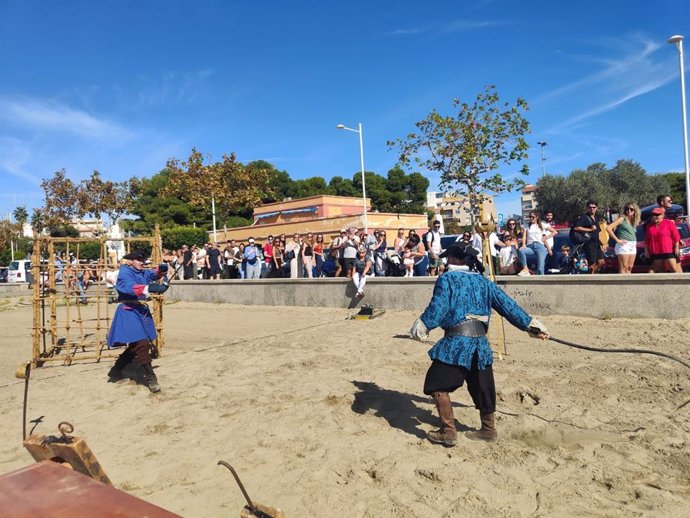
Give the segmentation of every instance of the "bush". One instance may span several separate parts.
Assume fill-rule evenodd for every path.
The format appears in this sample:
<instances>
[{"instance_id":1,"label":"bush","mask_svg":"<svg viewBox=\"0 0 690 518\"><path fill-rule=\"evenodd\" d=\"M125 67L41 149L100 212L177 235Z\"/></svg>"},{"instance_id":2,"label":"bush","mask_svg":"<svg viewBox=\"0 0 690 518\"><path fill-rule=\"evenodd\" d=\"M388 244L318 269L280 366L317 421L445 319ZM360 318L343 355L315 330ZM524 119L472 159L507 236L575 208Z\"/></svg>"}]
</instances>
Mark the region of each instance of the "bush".
<instances>
[{"instance_id":1,"label":"bush","mask_svg":"<svg viewBox=\"0 0 690 518\"><path fill-rule=\"evenodd\" d=\"M208 233L202 228L183 226L164 228L161 232L162 246L167 249L175 250L185 244L190 246L193 245L201 246L208 241Z\"/></svg>"}]
</instances>

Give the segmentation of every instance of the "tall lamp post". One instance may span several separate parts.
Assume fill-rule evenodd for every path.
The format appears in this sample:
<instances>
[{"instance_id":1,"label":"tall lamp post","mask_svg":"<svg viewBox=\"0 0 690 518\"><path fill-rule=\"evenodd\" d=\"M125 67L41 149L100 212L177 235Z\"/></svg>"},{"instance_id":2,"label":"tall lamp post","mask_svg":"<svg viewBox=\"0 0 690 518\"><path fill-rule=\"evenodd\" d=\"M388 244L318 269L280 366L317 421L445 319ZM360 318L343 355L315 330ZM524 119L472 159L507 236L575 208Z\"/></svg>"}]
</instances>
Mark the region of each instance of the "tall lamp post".
<instances>
[{"instance_id":1,"label":"tall lamp post","mask_svg":"<svg viewBox=\"0 0 690 518\"><path fill-rule=\"evenodd\" d=\"M367 203L365 181L364 153L363 146L363 139L362 124L358 122L358 129L349 128L342 124L338 124L335 128L343 130L351 131L359 134L361 168L362 184L363 206L363 218L365 234L368 234L367 209Z\"/></svg>"},{"instance_id":2,"label":"tall lamp post","mask_svg":"<svg viewBox=\"0 0 690 518\"><path fill-rule=\"evenodd\" d=\"M683 35L674 35L668 39L668 44L675 44L679 52L680 77L681 87L682 119L683 117L683 136L684 148L686 187L686 213L690 215L690 171L688 149L688 135L686 111L685 84L684 76L683 39Z\"/></svg>"},{"instance_id":3,"label":"tall lamp post","mask_svg":"<svg viewBox=\"0 0 690 518\"><path fill-rule=\"evenodd\" d=\"M547 142L543 141L537 142L541 149L541 156L542 174L542 178L545 174L545 163L544 152L544 148L547 144Z\"/></svg>"}]
</instances>

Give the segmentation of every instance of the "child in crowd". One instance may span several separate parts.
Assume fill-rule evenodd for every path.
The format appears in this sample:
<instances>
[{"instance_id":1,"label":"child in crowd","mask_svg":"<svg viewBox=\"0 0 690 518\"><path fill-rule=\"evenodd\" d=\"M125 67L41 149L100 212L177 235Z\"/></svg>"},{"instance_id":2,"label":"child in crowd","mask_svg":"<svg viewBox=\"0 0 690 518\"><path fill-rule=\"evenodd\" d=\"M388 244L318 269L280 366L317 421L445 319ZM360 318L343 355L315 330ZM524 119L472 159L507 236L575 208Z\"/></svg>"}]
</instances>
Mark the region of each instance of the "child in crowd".
<instances>
[{"instance_id":1,"label":"child in crowd","mask_svg":"<svg viewBox=\"0 0 690 518\"><path fill-rule=\"evenodd\" d=\"M403 259L403 263L405 267L406 271L405 277L412 277L413 275L414 261L415 263L413 253L411 249L412 247L409 243L404 248Z\"/></svg>"},{"instance_id":2,"label":"child in crowd","mask_svg":"<svg viewBox=\"0 0 690 518\"><path fill-rule=\"evenodd\" d=\"M516 274L518 269L517 266L517 260L518 256L517 251L517 237L510 234L505 234L503 237L503 241L506 246L502 247L499 252L500 264L500 274L505 275Z\"/></svg>"},{"instance_id":3,"label":"child in crowd","mask_svg":"<svg viewBox=\"0 0 690 518\"><path fill-rule=\"evenodd\" d=\"M559 273L564 274L570 274L573 267L572 259L570 256L570 247L567 245L563 245L561 248L562 256L559 262Z\"/></svg>"}]
</instances>

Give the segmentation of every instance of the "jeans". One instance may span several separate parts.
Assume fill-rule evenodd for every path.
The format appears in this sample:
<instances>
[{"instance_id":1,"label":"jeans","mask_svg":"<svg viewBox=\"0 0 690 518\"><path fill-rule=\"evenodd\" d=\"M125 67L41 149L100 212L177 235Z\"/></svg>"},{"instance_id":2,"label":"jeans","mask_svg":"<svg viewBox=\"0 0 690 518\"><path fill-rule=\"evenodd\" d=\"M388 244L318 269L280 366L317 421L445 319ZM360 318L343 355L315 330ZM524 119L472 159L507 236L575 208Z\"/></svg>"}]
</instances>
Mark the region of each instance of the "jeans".
<instances>
[{"instance_id":1,"label":"jeans","mask_svg":"<svg viewBox=\"0 0 690 518\"><path fill-rule=\"evenodd\" d=\"M420 276L428 276L428 256L424 256L421 261L417 262L413 267L413 276L417 277Z\"/></svg>"},{"instance_id":2,"label":"jeans","mask_svg":"<svg viewBox=\"0 0 690 518\"><path fill-rule=\"evenodd\" d=\"M261 262L256 258L253 264L248 261L246 265L245 279L259 279L261 275Z\"/></svg>"},{"instance_id":3,"label":"jeans","mask_svg":"<svg viewBox=\"0 0 690 518\"><path fill-rule=\"evenodd\" d=\"M543 243L537 242L536 241L527 245L526 248L519 248L518 253L519 259L522 266L525 267L528 265L528 261L532 259L536 256L537 266L537 275L544 275L545 271L545 261L548 254L547 250Z\"/></svg>"}]
</instances>

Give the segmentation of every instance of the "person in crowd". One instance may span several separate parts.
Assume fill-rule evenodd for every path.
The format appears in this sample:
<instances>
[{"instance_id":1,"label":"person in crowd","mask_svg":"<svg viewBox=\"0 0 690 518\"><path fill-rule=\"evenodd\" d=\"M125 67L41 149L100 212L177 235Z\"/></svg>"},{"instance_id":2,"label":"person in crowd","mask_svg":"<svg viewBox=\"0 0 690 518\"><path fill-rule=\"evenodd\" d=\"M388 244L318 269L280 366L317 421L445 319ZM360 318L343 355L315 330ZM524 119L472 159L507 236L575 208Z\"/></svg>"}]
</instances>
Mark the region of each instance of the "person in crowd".
<instances>
[{"instance_id":1,"label":"person in crowd","mask_svg":"<svg viewBox=\"0 0 690 518\"><path fill-rule=\"evenodd\" d=\"M428 262L427 253L422 243L419 235L415 232L408 237L408 244L413 255L414 261L413 272L413 276L418 277L427 276Z\"/></svg>"},{"instance_id":2,"label":"person in crowd","mask_svg":"<svg viewBox=\"0 0 690 518\"><path fill-rule=\"evenodd\" d=\"M505 231L513 235L520 241L522 237L522 230L516 219L512 218L507 220L506 225Z\"/></svg>"},{"instance_id":3,"label":"person in crowd","mask_svg":"<svg viewBox=\"0 0 690 518\"><path fill-rule=\"evenodd\" d=\"M198 279L208 279L208 270L206 267L206 260L207 252L209 244L208 243L197 249L196 257L196 274Z\"/></svg>"},{"instance_id":4,"label":"person in crowd","mask_svg":"<svg viewBox=\"0 0 690 518\"><path fill-rule=\"evenodd\" d=\"M372 269L372 262L369 256L367 246L361 245L358 250L358 255L354 262L352 276L352 280L357 290L356 296L361 299L364 295L364 289L368 275Z\"/></svg>"},{"instance_id":5,"label":"person in crowd","mask_svg":"<svg viewBox=\"0 0 690 518\"><path fill-rule=\"evenodd\" d=\"M397 255L402 255L404 251L404 245L407 240L404 236L404 229L399 227L393 246L393 250Z\"/></svg>"},{"instance_id":6,"label":"person in crowd","mask_svg":"<svg viewBox=\"0 0 690 518\"><path fill-rule=\"evenodd\" d=\"M289 277L294 279L298 278L299 274L298 270L299 262L298 258L301 250L300 239L300 235L296 232L287 244L285 248L285 261L289 266Z\"/></svg>"},{"instance_id":7,"label":"person in crowd","mask_svg":"<svg viewBox=\"0 0 690 518\"><path fill-rule=\"evenodd\" d=\"M345 241L347 237L347 229L342 229L339 236L336 236L333 240L331 244L330 253L333 255L336 262L336 266L335 277L343 276L343 271L344 257L343 259L344 247Z\"/></svg>"},{"instance_id":8,"label":"person in crowd","mask_svg":"<svg viewBox=\"0 0 690 518\"><path fill-rule=\"evenodd\" d=\"M547 272L552 269L556 269L557 267L554 262L555 258L553 249L554 245L554 237L550 236L544 243L548 254L545 261L545 268ZM554 230L554 236L557 232L554 226L555 225L554 214L551 209L545 209L543 212L543 217L542 221Z\"/></svg>"},{"instance_id":9,"label":"person in crowd","mask_svg":"<svg viewBox=\"0 0 690 518\"><path fill-rule=\"evenodd\" d=\"M243 256L243 262L245 266L245 279L259 279L261 276L261 259L259 255L259 251L254 238L250 237L247 244L244 249Z\"/></svg>"},{"instance_id":10,"label":"person in crowd","mask_svg":"<svg viewBox=\"0 0 690 518\"><path fill-rule=\"evenodd\" d=\"M413 277L413 271L415 260L414 255L412 251L412 246L409 241L405 245L402 256L403 260L403 264L406 270L405 277Z\"/></svg>"},{"instance_id":11,"label":"person in crowd","mask_svg":"<svg viewBox=\"0 0 690 518\"><path fill-rule=\"evenodd\" d=\"M123 369L134 360L141 368L144 374L146 384L151 392L159 392L161 389L152 366L152 360L149 348L151 342L158 338L152 317L147 305L140 301L144 299L150 294L163 294L167 289L167 285L155 282L165 276L169 266L163 262L156 270L143 270L145 255L138 250L123 256L129 263L121 267L117 277L116 288L119 304L113 318L107 339L108 348L127 346L108 373L109 382L115 382L124 378Z\"/></svg>"},{"instance_id":12,"label":"person in crowd","mask_svg":"<svg viewBox=\"0 0 690 518\"><path fill-rule=\"evenodd\" d=\"M467 232L463 232L463 234L456 239L456 243L463 244L471 244L472 238L471 233L466 231Z\"/></svg>"},{"instance_id":13,"label":"person in crowd","mask_svg":"<svg viewBox=\"0 0 690 518\"><path fill-rule=\"evenodd\" d=\"M226 242L225 248L223 252L224 263L225 277L227 279L234 279L237 277L236 262L235 257L238 251L234 240L231 239Z\"/></svg>"},{"instance_id":14,"label":"person in crowd","mask_svg":"<svg viewBox=\"0 0 690 518\"><path fill-rule=\"evenodd\" d=\"M640 222L640 210L637 204L630 202L625 205L621 214L612 223L607 226L607 232L611 238L615 240L615 251L619 266L619 273L624 274L631 274L632 272L637 252L637 244L636 229Z\"/></svg>"},{"instance_id":15,"label":"person in crowd","mask_svg":"<svg viewBox=\"0 0 690 518\"><path fill-rule=\"evenodd\" d=\"M183 245L182 249L183 251L183 259L184 279L186 280L195 279L195 264L196 266L195 258L195 252L197 248L195 244L190 249L187 245Z\"/></svg>"},{"instance_id":16,"label":"person in crowd","mask_svg":"<svg viewBox=\"0 0 690 518\"><path fill-rule=\"evenodd\" d=\"M651 261L650 272L662 273L666 271L679 273L682 272L680 264L680 236L675 222L665 219L663 207L657 207L652 210L651 222L645 227L645 241L644 254Z\"/></svg>"},{"instance_id":17,"label":"person in crowd","mask_svg":"<svg viewBox=\"0 0 690 518\"><path fill-rule=\"evenodd\" d=\"M301 248L301 254L303 267L305 271L307 278L313 278L313 270L315 261L314 258L314 241L312 233L307 233L306 239L304 241Z\"/></svg>"},{"instance_id":18,"label":"person in crowd","mask_svg":"<svg viewBox=\"0 0 690 518\"><path fill-rule=\"evenodd\" d=\"M360 241L356 233L356 228L349 228L347 232L345 240L342 246L343 254L343 270L344 274L347 278L351 278L355 260L357 256Z\"/></svg>"},{"instance_id":19,"label":"person in crowd","mask_svg":"<svg viewBox=\"0 0 690 518\"><path fill-rule=\"evenodd\" d=\"M325 254L324 242L324 238L323 234L317 234L315 240L313 250L315 261L315 273L317 278L324 276L323 267L326 259Z\"/></svg>"},{"instance_id":20,"label":"person in crowd","mask_svg":"<svg viewBox=\"0 0 690 518\"><path fill-rule=\"evenodd\" d=\"M267 278L271 278L274 265L273 256L274 242L274 238L272 235L268 235L266 244L265 242L262 249L264 259L265 269L262 274L262 277Z\"/></svg>"},{"instance_id":21,"label":"person in crowd","mask_svg":"<svg viewBox=\"0 0 690 518\"><path fill-rule=\"evenodd\" d=\"M571 240L580 246L585 256L590 269L590 273L594 274L604 266L604 251L605 245L600 242L599 237L599 231L597 215L598 205L596 201L592 200L588 200L587 205L587 212L579 216L576 220L570 234Z\"/></svg>"},{"instance_id":22,"label":"person in crowd","mask_svg":"<svg viewBox=\"0 0 690 518\"><path fill-rule=\"evenodd\" d=\"M536 257L537 265L537 275L545 275L545 262L548 252L545 243L548 239L553 237L556 233L549 225L541 221L537 211L530 211L529 216L530 221L522 235L522 242L518 252L522 270L517 274L521 276L530 275L528 260L533 257Z\"/></svg>"},{"instance_id":23,"label":"person in crowd","mask_svg":"<svg viewBox=\"0 0 690 518\"><path fill-rule=\"evenodd\" d=\"M518 254L517 250L518 242L517 237L509 233L506 233L501 241L505 245L500 248L499 254L500 266L500 274L505 275L512 275L517 273L518 269Z\"/></svg>"},{"instance_id":24,"label":"person in crowd","mask_svg":"<svg viewBox=\"0 0 690 518\"><path fill-rule=\"evenodd\" d=\"M206 265L206 269L208 273L208 278L218 280L220 279L222 270L221 265L221 252L219 248L217 243L210 243L207 252L205 259Z\"/></svg>"},{"instance_id":25,"label":"person in crowd","mask_svg":"<svg viewBox=\"0 0 690 518\"><path fill-rule=\"evenodd\" d=\"M673 200L671 195L667 194L662 194L657 197L657 204L659 207L664 209L664 219L669 220L676 221L680 215L680 211L673 211Z\"/></svg>"},{"instance_id":26,"label":"person in crowd","mask_svg":"<svg viewBox=\"0 0 690 518\"><path fill-rule=\"evenodd\" d=\"M374 247L374 269L375 275L381 277L386 275L387 266L385 261L387 252L387 238L385 230L381 229L374 235L377 237L377 241Z\"/></svg>"},{"instance_id":27,"label":"person in crowd","mask_svg":"<svg viewBox=\"0 0 690 518\"><path fill-rule=\"evenodd\" d=\"M570 254L571 250L568 245L561 245L561 257L559 261L559 273L564 274L573 274L573 262L572 258Z\"/></svg>"},{"instance_id":28,"label":"person in crowd","mask_svg":"<svg viewBox=\"0 0 690 518\"><path fill-rule=\"evenodd\" d=\"M274 238L273 253L273 266L272 273L273 277L280 278L284 277L284 244L279 236Z\"/></svg>"},{"instance_id":29,"label":"person in crowd","mask_svg":"<svg viewBox=\"0 0 690 518\"><path fill-rule=\"evenodd\" d=\"M475 406L480 411L481 429L465 434L471 440L496 441L498 437L495 424L496 394L494 378L492 369L493 353L486 336L489 320L493 309L519 329L527 332L534 338L549 339L549 332L543 324L529 315L499 287L481 274L484 270L473 248L461 243L450 245L441 256L447 257L449 270L437 279L430 304L414 323L410 331L411 338L421 341L426 339L430 330L441 326L445 334L429 351L429 356L432 361L425 378L423 392L434 399L441 423L440 429L426 434L431 442L448 446L455 446L457 442L457 433L450 394L465 383ZM471 271L460 271L461 265Z\"/></svg>"},{"instance_id":30,"label":"person in crowd","mask_svg":"<svg viewBox=\"0 0 690 518\"><path fill-rule=\"evenodd\" d=\"M440 257L441 252L442 252L440 228L441 224L439 220L433 220L428 232L425 235L425 248L428 252L429 274L431 276L436 276L441 262Z\"/></svg>"},{"instance_id":31,"label":"person in crowd","mask_svg":"<svg viewBox=\"0 0 690 518\"><path fill-rule=\"evenodd\" d=\"M238 271L239 277L242 280L246 278L246 259L244 253L247 246L243 243L239 243L238 250L235 256L235 261L238 267Z\"/></svg>"}]
</instances>

